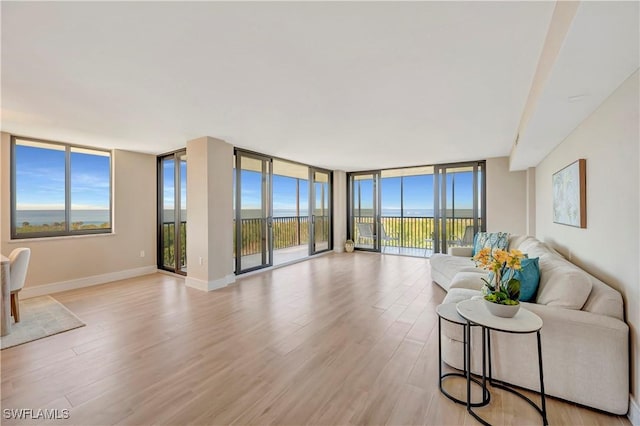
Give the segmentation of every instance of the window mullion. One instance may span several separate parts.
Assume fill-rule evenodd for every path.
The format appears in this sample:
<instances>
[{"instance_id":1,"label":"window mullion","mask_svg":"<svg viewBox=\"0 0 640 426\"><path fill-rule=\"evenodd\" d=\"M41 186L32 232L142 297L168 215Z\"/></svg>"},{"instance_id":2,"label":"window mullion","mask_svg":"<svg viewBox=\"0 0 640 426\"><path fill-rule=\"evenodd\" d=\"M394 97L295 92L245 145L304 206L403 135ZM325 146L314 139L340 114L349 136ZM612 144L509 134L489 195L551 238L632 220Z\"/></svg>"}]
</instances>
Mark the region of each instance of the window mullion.
<instances>
[{"instance_id":1,"label":"window mullion","mask_svg":"<svg viewBox=\"0 0 640 426\"><path fill-rule=\"evenodd\" d=\"M65 233L68 234L71 232L71 205L71 147L66 145L65 154Z\"/></svg>"}]
</instances>

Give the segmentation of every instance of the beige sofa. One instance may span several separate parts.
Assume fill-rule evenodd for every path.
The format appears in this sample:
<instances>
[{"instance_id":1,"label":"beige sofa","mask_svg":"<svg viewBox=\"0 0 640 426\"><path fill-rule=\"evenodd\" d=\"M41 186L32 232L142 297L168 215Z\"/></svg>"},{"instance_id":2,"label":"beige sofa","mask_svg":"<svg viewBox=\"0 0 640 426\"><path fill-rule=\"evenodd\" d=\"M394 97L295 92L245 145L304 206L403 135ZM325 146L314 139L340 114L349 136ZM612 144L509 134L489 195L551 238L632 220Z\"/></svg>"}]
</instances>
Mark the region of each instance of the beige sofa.
<instances>
[{"instance_id":1,"label":"beige sofa","mask_svg":"<svg viewBox=\"0 0 640 426\"><path fill-rule=\"evenodd\" d=\"M531 258L539 257L540 273L540 284L534 304L523 302L522 306L534 312L542 318L544 324L541 333L546 394L590 407L621 415L627 413L629 397L629 329L624 320L623 300L620 293L566 260L547 245L531 237L519 237L511 236L509 249L518 248ZM539 384L535 334L520 335L492 332L493 377L531 390L539 390ZM443 303L456 302L479 295L484 271L477 269L471 259L471 248L453 248L448 255L436 254L431 257L432 280L449 292ZM462 369L462 328L443 321L442 348L443 360L454 368ZM481 372L481 351L480 342L480 329L474 328L472 339L472 372Z\"/></svg>"}]
</instances>

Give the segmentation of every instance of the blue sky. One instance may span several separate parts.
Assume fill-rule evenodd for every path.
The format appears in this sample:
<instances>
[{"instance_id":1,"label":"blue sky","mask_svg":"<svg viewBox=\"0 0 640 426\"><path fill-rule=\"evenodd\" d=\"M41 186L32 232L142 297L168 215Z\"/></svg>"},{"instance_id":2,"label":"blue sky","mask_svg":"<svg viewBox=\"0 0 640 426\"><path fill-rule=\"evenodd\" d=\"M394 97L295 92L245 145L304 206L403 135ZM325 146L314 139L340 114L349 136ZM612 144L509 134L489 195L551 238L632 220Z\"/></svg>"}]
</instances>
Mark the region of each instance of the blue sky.
<instances>
[{"instance_id":1,"label":"blue sky","mask_svg":"<svg viewBox=\"0 0 640 426\"><path fill-rule=\"evenodd\" d=\"M61 150L55 150L26 146L16 145L15 149L16 161L16 192L17 210L63 210L65 206L65 152ZM84 210L109 209L110 189L110 158L106 156L93 155L77 152L71 152L71 201L73 209Z\"/></svg>"},{"instance_id":2,"label":"blue sky","mask_svg":"<svg viewBox=\"0 0 640 426\"><path fill-rule=\"evenodd\" d=\"M17 210L64 210L65 196L65 152L61 150L54 150L28 146L16 145ZM109 157L76 152L71 152L71 187L72 209L109 209L109 185ZM405 210L426 209L433 209L433 175L403 177L403 206ZM472 172L447 174L447 204L452 204L452 187L455 179L455 208L470 209L472 205ZM273 175L273 210L294 210L296 206L296 179L278 175ZM245 170L242 173L243 184L242 191L243 209L260 209L261 187L261 173ZM401 209L400 177L382 178L382 209ZM174 209L174 160L163 161L164 172L164 209ZM361 181L362 208L372 208L372 187L370 181ZM308 196L309 186L307 180L300 180L300 210L306 213L308 206ZM181 200L182 208L186 208L186 162L181 164ZM317 199L320 195L318 190Z\"/></svg>"},{"instance_id":3,"label":"blue sky","mask_svg":"<svg viewBox=\"0 0 640 426\"><path fill-rule=\"evenodd\" d=\"M433 175L417 175L419 176L395 177L381 178L381 194L382 210L393 209L399 210L402 206L405 211L420 209L434 209ZM472 175L471 171L447 175L447 203L450 207L452 203L453 189L455 184L455 207L462 209L471 209L473 200ZM372 186L372 181L364 180L360 182L361 207L371 209L373 201ZM403 180L401 193L401 179Z\"/></svg>"},{"instance_id":4,"label":"blue sky","mask_svg":"<svg viewBox=\"0 0 640 426\"><path fill-rule=\"evenodd\" d=\"M175 209L175 161L171 159L163 161L163 195L164 209ZM180 167L181 183L180 187L181 209L187 209L187 200L186 196L187 192L186 186L187 182L187 162L181 161Z\"/></svg>"},{"instance_id":5,"label":"blue sky","mask_svg":"<svg viewBox=\"0 0 640 426\"><path fill-rule=\"evenodd\" d=\"M273 175L273 206L274 210L295 210L296 206L296 179L278 175ZM241 190L242 204L242 209L259 209L261 206L261 173L247 170L242 170L242 186ZM308 197L309 189L308 180L301 180L299 185L300 195L300 209L306 213L308 206Z\"/></svg>"},{"instance_id":6,"label":"blue sky","mask_svg":"<svg viewBox=\"0 0 640 426\"><path fill-rule=\"evenodd\" d=\"M433 175L421 175L404 177L403 187L404 207L405 211L419 209L433 209L434 198L433 193ZM448 205L452 202L452 189L455 180L455 207L462 209L472 209L472 172L447 174L447 195ZM273 205L275 211L284 209L291 210L295 209L296 201L296 179L282 176L273 175L273 190L274 196ZM261 173L246 170L242 171L242 205L244 209L259 209L261 193ZM401 203L400 177L382 178L382 209L400 209ZM371 181L361 181L362 208L372 208L372 186ZM300 180L300 190L301 210L306 212L308 200L308 180Z\"/></svg>"}]
</instances>

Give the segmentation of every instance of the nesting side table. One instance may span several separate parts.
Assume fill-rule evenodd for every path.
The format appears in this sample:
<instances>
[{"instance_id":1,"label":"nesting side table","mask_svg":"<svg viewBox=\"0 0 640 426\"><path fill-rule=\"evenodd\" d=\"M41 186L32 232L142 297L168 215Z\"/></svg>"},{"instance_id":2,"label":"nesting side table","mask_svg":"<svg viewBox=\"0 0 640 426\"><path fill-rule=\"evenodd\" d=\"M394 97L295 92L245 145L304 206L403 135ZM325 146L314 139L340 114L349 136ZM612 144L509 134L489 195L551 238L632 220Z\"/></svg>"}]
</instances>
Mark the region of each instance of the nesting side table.
<instances>
[{"instance_id":1,"label":"nesting side table","mask_svg":"<svg viewBox=\"0 0 640 426\"><path fill-rule=\"evenodd\" d=\"M489 384L494 387L508 391L518 396L527 402L538 411L542 418L544 426L548 425L545 399L540 331L543 324L542 319L534 313L521 307L516 315L512 318L503 318L492 315L484 305L485 301L481 299L460 301L456 308L457 312L466 320L465 331L466 340L469 341L471 333L471 327L474 325L482 327L483 342L482 346L483 364L483 378L482 383L486 388L485 356L488 351ZM539 370L541 406L540 406L505 382L493 379L491 365L491 331L521 334L536 333L537 339L537 350ZM469 393L471 384L470 375L467 375L467 411L483 425L490 425L473 411ZM466 345L466 370L470 371L470 345Z\"/></svg>"},{"instance_id":2,"label":"nesting side table","mask_svg":"<svg viewBox=\"0 0 640 426\"><path fill-rule=\"evenodd\" d=\"M470 370L467 366L467 352L466 348L470 346L470 341L467 337L466 329L467 321L457 313L456 303L447 303L437 306L436 311L438 315L438 339L439 361L438 365L439 369L439 389L449 399L459 404L465 405L469 404L473 407L479 407L487 405L490 400L490 394L486 385L486 378L483 379L485 382L481 382L474 378L470 377ZM442 345L441 341L442 337L442 320L458 325L463 327L464 336L463 343L463 362L464 368L462 372L452 372L443 374L442 369ZM467 400L462 400L452 395L443 388L443 382L450 377L459 377L467 379L469 383L467 390ZM474 383L482 387L482 400L478 402L470 402L470 383Z\"/></svg>"}]
</instances>

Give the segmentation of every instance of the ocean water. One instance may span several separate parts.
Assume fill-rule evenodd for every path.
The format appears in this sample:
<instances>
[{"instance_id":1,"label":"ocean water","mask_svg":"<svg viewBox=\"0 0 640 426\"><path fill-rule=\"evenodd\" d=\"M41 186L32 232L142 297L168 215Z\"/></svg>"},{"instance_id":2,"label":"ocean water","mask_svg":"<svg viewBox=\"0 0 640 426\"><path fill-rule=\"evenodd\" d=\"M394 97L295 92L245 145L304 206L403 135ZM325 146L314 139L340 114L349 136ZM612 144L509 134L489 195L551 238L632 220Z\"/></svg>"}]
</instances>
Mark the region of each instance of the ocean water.
<instances>
[{"instance_id":1,"label":"ocean water","mask_svg":"<svg viewBox=\"0 0 640 426\"><path fill-rule=\"evenodd\" d=\"M425 217L430 218L434 217L434 209L405 209L403 213L403 217ZM447 209L447 217L466 218L473 218L473 209L457 209L454 211ZM295 209L274 209L273 217L295 217L296 213ZM244 209L242 215L243 218L257 218L261 217L261 211L258 209ZM401 217L401 209L382 209L381 214L384 217ZM372 216L372 209L367 209L363 208L360 212L360 216ZM307 209L300 209L300 216L308 216Z\"/></svg>"},{"instance_id":2,"label":"ocean water","mask_svg":"<svg viewBox=\"0 0 640 426\"><path fill-rule=\"evenodd\" d=\"M19 226L26 222L32 225L37 225L52 224L56 222L65 222L65 210L16 210L16 224ZM84 225L99 225L110 222L109 210L71 210L71 222L83 222Z\"/></svg>"},{"instance_id":3,"label":"ocean water","mask_svg":"<svg viewBox=\"0 0 640 426\"><path fill-rule=\"evenodd\" d=\"M52 224L56 222L64 222L64 210L16 210L16 224L20 225L25 222L34 225ZM110 222L109 214L109 210L72 210L71 215L71 222L82 222L86 225L98 225ZM433 209L404 209L404 217L434 217ZM456 209L455 212L448 210L446 214L450 217L469 218L473 217L471 209ZM274 209L273 217L296 217L296 209ZM258 209L245 209L242 215L243 218L257 218L261 217L261 211ZM382 216L391 217L401 217L400 209L382 209ZM165 222L173 222L174 211L168 209L164 211L164 218ZM372 212L371 209L361 209L361 216L371 216ZM300 209L300 216L308 216L308 210L306 209ZM181 216L183 220L187 220L187 211L182 209Z\"/></svg>"}]
</instances>

